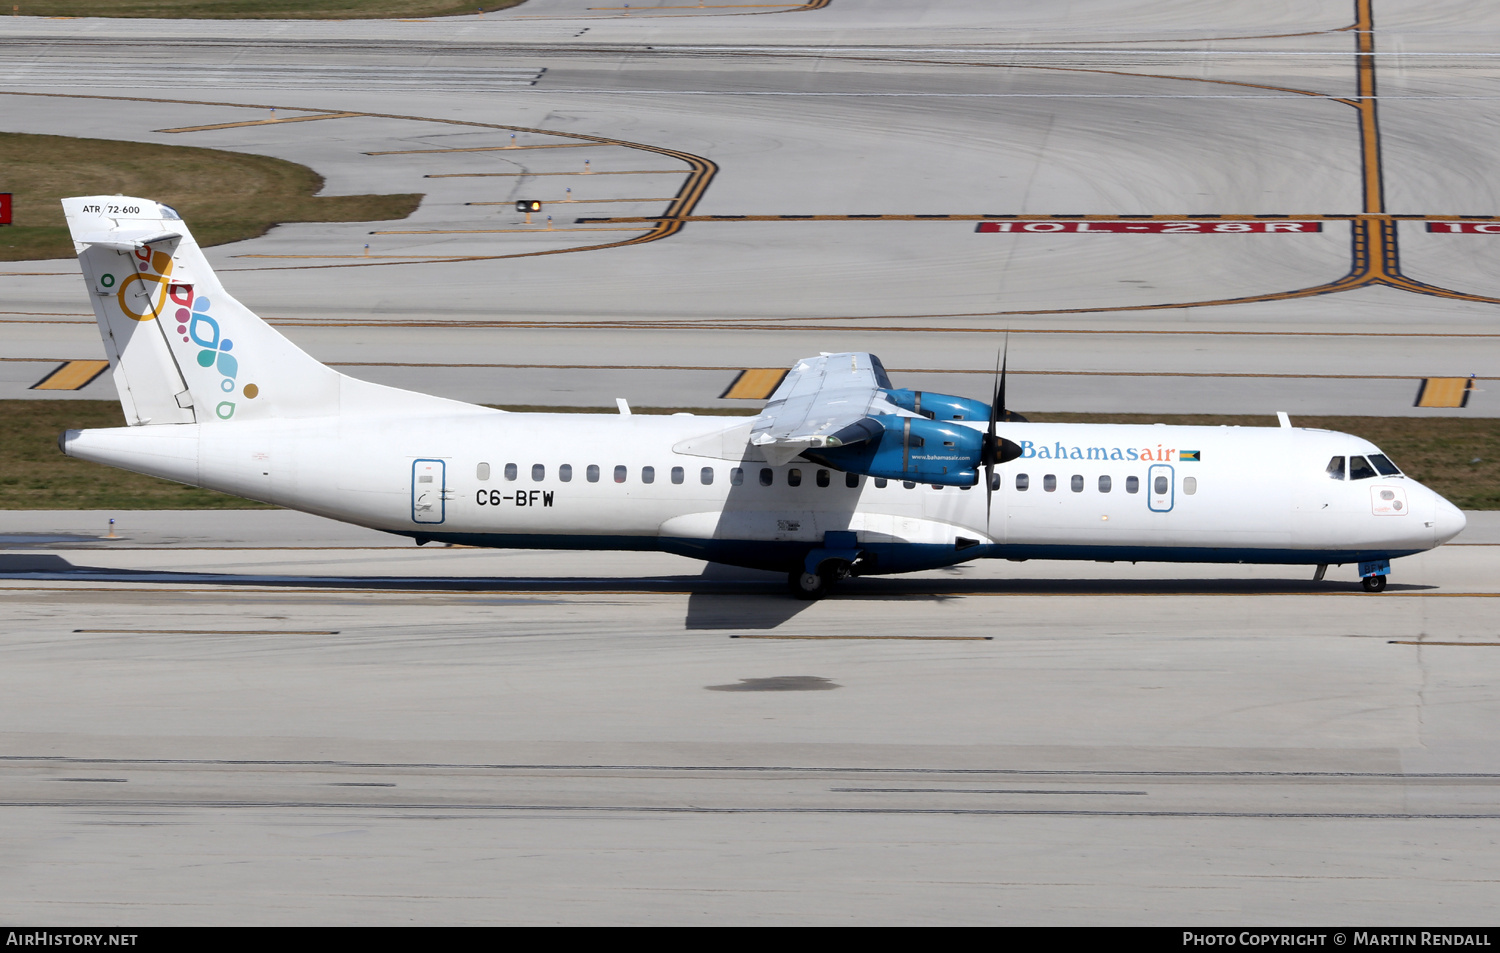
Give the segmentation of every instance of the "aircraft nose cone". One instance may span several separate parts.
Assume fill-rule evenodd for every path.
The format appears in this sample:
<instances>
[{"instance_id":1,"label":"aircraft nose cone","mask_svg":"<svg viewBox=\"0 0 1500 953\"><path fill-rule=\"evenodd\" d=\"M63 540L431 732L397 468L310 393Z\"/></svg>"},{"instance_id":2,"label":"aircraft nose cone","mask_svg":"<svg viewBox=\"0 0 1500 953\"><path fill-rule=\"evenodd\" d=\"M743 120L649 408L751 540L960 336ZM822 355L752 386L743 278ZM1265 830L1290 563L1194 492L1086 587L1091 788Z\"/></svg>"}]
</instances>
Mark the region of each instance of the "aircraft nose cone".
<instances>
[{"instance_id":1,"label":"aircraft nose cone","mask_svg":"<svg viewBox=\"0 0 1500 953\"><path fill-rule=\"evenodd\" d=\"M1440 545L1450 540L1461 532L1465 528L1467 520L1462 511L1445 499L1439 496L1436 500L1434 523L1435 544Z\"/></svg>"}]
</instances>

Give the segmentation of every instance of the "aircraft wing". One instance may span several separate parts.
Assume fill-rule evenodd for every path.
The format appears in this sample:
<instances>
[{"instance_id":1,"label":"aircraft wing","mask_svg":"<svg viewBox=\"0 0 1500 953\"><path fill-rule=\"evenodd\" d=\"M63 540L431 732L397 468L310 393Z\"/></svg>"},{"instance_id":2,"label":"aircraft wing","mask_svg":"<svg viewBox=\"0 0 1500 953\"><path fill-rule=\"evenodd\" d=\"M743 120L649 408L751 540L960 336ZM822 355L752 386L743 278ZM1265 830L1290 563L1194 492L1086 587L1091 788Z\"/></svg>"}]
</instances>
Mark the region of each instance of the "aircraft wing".
<instances>
[{"instance_id":1,"label":"aircraft wing","mask_svg":"<svg viewBox=\"0 0 1500 953\"><path fill-rule=\"evenodd\" d=\"M867 353L826 354L801 360L792 368L751 425L750 442L774 465L782 465L807 449L843 446L880 436L884 430L868 418L877 400L884 404L882 390L892 387L879 358Z\"/></svg>"}]
</instances>

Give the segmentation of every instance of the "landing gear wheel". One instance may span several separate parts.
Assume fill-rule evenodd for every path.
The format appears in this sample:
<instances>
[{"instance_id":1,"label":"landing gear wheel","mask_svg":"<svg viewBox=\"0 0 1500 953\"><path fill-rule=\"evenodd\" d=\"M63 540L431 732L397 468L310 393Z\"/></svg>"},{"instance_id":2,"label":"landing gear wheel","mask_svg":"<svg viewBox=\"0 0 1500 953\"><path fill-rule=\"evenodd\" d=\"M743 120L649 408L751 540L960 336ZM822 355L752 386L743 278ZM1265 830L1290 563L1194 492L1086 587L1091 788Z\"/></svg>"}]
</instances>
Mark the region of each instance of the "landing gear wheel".
<instances>
[{"instance_id":1,"label":"landing gear wheel","mask_svg":"<svg viewBox=\"0 0 1500 953\"><path fill-rule=\"evenodd\" d=\"M1387 578L1385 575L1377 575L1373 576L1367 576L1362 578L1362 585L1365 591L1375 593L1381 592L1386 588Z\"/></svg>"},{"instance_id":2,"label":"landing gear wheel","mask_svg":"<svg viewBox=\"0 0 1500 953\"><path fill-rule=\"evenodd\" d=\"M820 599L828 593L831 587L830 577L826 575L811 573L799 570L794 570L788 574L788 584L793 594L798 598L810 601Z\"/></svg>"}]
</instances>

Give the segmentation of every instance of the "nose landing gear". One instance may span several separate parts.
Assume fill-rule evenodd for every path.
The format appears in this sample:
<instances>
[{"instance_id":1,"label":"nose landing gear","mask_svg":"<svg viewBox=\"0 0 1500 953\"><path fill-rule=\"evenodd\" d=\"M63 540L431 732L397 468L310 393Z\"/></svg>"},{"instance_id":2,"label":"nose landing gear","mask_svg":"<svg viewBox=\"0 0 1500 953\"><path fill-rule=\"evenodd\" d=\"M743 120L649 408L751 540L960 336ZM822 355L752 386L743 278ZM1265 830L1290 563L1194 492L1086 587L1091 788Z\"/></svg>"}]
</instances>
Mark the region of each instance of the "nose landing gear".
<instances>
[{"instance_id":1,"label":"nose landing gear","mask_svg":"<svg viewBox=\"0 0 1500 953\"><path fill-rule=\"evenodd\" d=\"M1362 586L1366 592L1378 593L1386 589L1387 577L1390 572L1390 563L1387 558L1373 561L1363 561L1359 565Z\"/></svg>"}]
</instances>

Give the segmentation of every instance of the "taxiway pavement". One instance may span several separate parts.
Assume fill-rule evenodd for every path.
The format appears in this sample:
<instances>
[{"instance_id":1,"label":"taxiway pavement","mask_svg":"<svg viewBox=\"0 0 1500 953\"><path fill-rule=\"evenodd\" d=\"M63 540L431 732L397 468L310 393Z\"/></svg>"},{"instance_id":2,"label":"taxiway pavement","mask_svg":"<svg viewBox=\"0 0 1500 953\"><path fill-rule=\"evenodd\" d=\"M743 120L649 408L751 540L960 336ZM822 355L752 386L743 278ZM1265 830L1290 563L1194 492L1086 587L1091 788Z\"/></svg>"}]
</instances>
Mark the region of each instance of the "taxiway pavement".
<instances>
[{"instance_id":1,"label":"taxiway pavement","mask_svg":"<svg viewBox=\"0 0 1500 953\"><path fill-rule=\"evenodd\" d=\"M1294 568L983 562L909 577L856 579L837 596L811 606L783 596L779 578L662 556L424 548L294 513L126 513L109 541L97 513L0 514L0 698L6 699L0 750L4 910L16 920L55 923L874 923L1485 924L1491 919L1500 764L1496 733L1500 655L1491 606L1500 593L1500 522L1476 513L1464 537L1428 555L1399 560L1385 594L1361 593L1347 567L1318 584Z\"/></svg>"}]
</instances>

